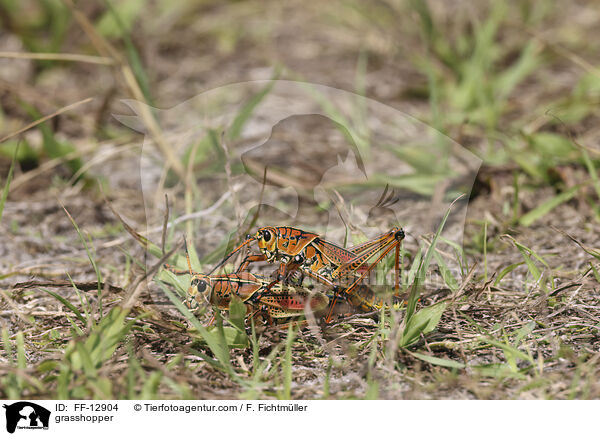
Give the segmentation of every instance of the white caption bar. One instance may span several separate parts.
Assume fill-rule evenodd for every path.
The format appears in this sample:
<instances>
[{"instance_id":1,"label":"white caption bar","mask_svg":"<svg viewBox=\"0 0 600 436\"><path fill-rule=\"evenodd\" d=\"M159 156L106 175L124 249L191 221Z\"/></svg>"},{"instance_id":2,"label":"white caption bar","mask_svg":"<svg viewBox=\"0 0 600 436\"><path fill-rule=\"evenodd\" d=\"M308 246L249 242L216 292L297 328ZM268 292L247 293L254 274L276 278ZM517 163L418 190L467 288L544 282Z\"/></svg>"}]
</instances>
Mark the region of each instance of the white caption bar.
<instances>
[{"instance_id":1,"label":"white caption bar","mask_svg":"<svg viewBox=\"0 0 600 436\"><path fill-rule=\"evenodd\" d=\"M19 436L60 434L82 436L127 434L128 436L149 435L171 436L176 434L187 435L255 435L266 436L276 433L282 436L326 434L333 431L335 436L359 435L368 436L388 429L397 434L483 435L508 434L574 434L597 428L595 411L599 404L594 401L547 401L300 401L161 401L157 400L117 401L56 401L0 400L5 412L0 414L0 434L14 434Z\"/></svg>"}]
</instances>

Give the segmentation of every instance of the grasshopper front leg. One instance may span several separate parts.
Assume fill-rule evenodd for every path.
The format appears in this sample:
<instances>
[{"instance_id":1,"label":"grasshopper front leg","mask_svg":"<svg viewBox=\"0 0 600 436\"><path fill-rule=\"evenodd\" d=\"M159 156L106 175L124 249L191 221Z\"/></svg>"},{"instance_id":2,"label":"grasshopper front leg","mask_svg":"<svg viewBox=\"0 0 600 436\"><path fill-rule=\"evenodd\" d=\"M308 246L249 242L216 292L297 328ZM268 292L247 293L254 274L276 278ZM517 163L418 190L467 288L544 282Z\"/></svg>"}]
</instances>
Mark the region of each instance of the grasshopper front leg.
<instances>
[{"instance_id":1,"label":"grasshopper front leg","mask_svg":"<svg viewBox=\"0 0 600 436\"><path fill-rule=\"evenodd\" d=\"M277 276L275 280L274 280L267 286L266 291L270 291L275 284L283 282L287 283L288 279L292 273L298 269L302 264L302 260L293 260L292 262L284 263L280 263L277 272Z\"/></svg>"},{"instance_id":2,"label":"grasshopper front leg","mask_svg":"<svg viewBox=\"0 0 600 436\"><path fill-rule=\"evenodd\" d=\"M263 254L255 254L253 255L247 255L242 262L238 268L236 272L239 273L245 271L252 262L258 262L265 261L267 260L265 255Z\"/></svg>"}]
</instances>

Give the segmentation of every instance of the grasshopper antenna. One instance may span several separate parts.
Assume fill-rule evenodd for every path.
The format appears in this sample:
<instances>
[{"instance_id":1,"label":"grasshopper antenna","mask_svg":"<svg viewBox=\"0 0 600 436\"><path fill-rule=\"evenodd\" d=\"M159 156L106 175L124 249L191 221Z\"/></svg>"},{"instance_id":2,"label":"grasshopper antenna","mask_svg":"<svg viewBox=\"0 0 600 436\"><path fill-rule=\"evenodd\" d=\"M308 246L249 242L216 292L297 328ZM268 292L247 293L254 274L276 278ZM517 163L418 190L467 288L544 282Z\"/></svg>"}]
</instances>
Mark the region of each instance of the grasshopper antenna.
<instances>
[{"instance_id":1,"label":"grasshopper antenna","mask_svg":"<svg viewBox=\"0 0 600 436\"><path fill-rule=\"evenodd\" d=\"M228 260L241 249L248 244L256 239L256 237L250 236L248 236L246 240L226 256L224 257L222 261L217 264L209 273L209 275L211 275L219 268L224 265L227 261Z\"/></svg>"},{"instance_id":2,"label":"grasshopper antenna","mask_svg":"<svg viewBox=\"0 0 600 436\"><path fill-rule=\"evenodd\" d=\"M187 262L189 270L190 275L193 275L190 258L188 248L187 240L185 236L184 237L184 246L186 257Z\"/></svg>"}]
</instances>

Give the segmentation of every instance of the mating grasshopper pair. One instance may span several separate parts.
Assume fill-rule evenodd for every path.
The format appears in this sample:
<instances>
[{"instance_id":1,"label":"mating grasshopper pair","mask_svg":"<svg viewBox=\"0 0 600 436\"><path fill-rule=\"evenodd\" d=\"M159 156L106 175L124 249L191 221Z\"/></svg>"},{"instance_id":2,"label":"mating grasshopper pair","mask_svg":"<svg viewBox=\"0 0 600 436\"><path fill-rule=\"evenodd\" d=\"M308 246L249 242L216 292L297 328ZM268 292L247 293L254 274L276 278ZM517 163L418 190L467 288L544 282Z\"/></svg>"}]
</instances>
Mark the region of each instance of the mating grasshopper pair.
<instances>
[{"instance_id":1,"label":"mating grasshopper pair","mask_svg":"<svg viewBox=\"0 0 600 436\"><path fill-rule=\"evenodd\" d=\"M250 311L264 311L272 318L294 317L302 314L307 303L316 312L329 308L325 322L330 322L336 302L341 298L357 308L366 311L381 308L384 303L369 287L361 282L390 251L395 248L395 291L399 289L399 249L404 236L403 229L396 228L374 239L347 249L325 240L316 234L291 227L261 227L254 236L250 236L229 254L214 268L211 274L242 248L256 241L261 254L248 254L235 274L209 275L193 273L190 267L192 279L188 294L188 306L196 306L201 298L222 309L227 308L232 295L236 295L246 303ZM280 262L276 279L271 281L245 271L250 264L257 261ZM313 295L301 286L304 273L333 290L333 300L322 294ZM293 273L299 269L302 276L293 286L289 285ZM377 260L367 263L378 254ZM169 268L173 272L186 273Z\"/></svg>"},{"instance_id":2,"label":"mating grasshopper pair","mask_svg":"<svg viewBox=\"0 0 600 436\"><path fill-rule=\"evenodd\" d=\"M344 297L353 305L371 309L380 308L383 303L375 298L373 292L365 285L359 286L361 282L371 271L391 250L395 248L395 292L399 291L399 259L400 245L405 236L404 231L400 228L395 228L380 236L364 243L346 249L323 239L317 234L286 226L260 228L254 236L249 235L246 240L225 257L214 269L218 268L245 246L256 241L261 254L248 255L241 264L239 271L244 271L250 263L259 261L280 262L277 279L272 281L267 289L271 288L282 281L287 281L293 271L298 270L333 289L334 297L326 321L330 321L337 298ZM370 260L379 254L377 259L369 264Z\"/></svg>"}]
</instances>

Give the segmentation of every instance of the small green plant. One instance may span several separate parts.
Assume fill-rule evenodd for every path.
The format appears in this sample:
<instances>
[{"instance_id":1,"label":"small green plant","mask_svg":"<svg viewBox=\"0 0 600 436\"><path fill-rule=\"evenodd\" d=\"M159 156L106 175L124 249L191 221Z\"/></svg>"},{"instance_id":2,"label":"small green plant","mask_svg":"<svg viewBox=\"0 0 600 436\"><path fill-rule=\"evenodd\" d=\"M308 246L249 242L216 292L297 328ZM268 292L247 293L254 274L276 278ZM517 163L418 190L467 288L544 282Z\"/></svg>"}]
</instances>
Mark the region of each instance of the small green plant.
<instances>
[{"instance_id":1,"label":"small green plant","mask_svg":"<svg viewBox=\"0 0 600 436\"><path fill-rule=\"evenodd\" d=\"M469 24L471 30L465 30L458 39L448 38L441 29L426 2L414 1L409 3L419 15L421 20L422 34L427 46L426 54L415 59L416 66L422 70L429 79L432 99L436 95L435 105L441 101L452 106L453 110L445 113L444 123L449 124L460 123L464 120L493 129L497 126L500 116L508 109L507 100L518 84L525 80L535 69L540 62L538 45L533 40L524 45L516 55L511 49L498 43L499 33L506 19L507 8L504 4L494 3L483 20L472 20ZM509 63L505 60L509 56L514 58ZM444 128L440 125L435 125L439 130Z\"/></svg>"}]
</instances>

